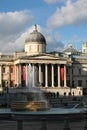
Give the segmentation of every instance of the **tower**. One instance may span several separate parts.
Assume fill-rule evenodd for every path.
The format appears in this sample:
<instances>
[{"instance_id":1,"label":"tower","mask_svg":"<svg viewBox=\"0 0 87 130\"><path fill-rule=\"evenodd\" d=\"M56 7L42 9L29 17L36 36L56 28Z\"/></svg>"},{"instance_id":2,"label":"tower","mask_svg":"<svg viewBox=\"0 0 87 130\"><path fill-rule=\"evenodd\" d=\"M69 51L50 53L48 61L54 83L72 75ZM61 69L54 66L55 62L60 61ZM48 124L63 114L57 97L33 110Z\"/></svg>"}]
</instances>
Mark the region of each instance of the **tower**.
<instances>
[{"instance_id":1,"label":"tower","mask_svg":"<svg viewBox=\"0 0 87 130\"><path fill-rule=\"evenodd\" d=\"M84 42L82 45L82 51L83 53L87 53L87 42Z\"/></svg>"}]
</instances>

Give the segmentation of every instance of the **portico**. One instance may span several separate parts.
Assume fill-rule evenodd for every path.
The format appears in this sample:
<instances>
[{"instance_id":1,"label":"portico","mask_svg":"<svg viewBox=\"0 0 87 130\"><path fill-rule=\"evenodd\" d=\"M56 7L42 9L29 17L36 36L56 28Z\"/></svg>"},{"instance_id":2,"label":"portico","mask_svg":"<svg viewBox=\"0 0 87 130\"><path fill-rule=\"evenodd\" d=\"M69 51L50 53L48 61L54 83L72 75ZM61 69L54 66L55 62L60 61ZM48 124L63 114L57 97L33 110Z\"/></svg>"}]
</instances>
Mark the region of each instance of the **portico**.
<instances>
[{"instance_id":1,"label":"portico","mask_svg":"<svg viewBox=\"0 0 87 130\"><path fill-rule=\"evenodd\" d=\"M37 87L37 86L46 88L50 87L54 88L55 87L66 87L66 64L59 64L43 63L39 63L35 62L37 63L21 64L23 63L16 65L17 69L18 70L17 75L20 74L19 76L16 76L17 85L22 85L23 87L23 82L24 80L24 85L27 86L29 85L29 76L33 75L32 76L32 87ZM29 72L30 67L29 69L29 65L30 64L32 69L31 73L33 74L29 74L30 70ZM61 65L63 69L63 71L61 71L61 70ZM22 69L24 66L24 72ZM61 77L62 75L62 79Z\"/></svg>"}]
</instances>

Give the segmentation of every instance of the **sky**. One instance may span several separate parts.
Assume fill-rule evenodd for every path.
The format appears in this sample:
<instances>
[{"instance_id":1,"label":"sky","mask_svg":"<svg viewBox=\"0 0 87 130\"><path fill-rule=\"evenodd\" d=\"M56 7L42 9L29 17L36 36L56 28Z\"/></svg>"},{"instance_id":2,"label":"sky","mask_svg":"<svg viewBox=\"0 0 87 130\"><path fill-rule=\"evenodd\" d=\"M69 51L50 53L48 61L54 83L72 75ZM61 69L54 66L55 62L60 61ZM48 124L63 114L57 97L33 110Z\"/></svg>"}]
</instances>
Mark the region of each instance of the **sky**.
<instances>
[{"instance_id":1,"label":"sky","mask_svg":"<svg viewBox=\"0 0 87 130\"><path fill-rule=\"evenodd\" d=\"M42 33L45 36L47 45L47 52L51 51L61 51L65 49L68 45L72 44L72 46L76 49L80 51L82 51L82 44L83 42L87 42L87 0L0 0L0 53L11 53L15 51L20 51L24 50L25 39L29 37L29 33L33 31L35 23L37 25L38 31Z\"/></svg>"}]
</instances>

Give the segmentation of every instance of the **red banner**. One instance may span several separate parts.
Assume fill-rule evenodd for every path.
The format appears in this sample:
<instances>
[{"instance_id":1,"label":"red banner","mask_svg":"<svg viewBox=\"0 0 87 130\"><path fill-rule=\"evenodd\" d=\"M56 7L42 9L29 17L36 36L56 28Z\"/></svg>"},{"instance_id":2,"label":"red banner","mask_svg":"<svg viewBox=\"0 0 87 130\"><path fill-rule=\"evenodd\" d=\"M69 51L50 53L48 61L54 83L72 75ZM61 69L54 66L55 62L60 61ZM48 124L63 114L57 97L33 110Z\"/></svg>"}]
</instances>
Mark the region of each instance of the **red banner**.
<instances>
[{"instance_id":1,"label":"red banner","mask_svg":"<svg viewBox=\"0 0 87 130\"><path fill-rule=\"evenodd\" d=\"M26 80L26 70L25 66L22 66L21 70L22 68L22 80Z\"/></svg>"},{"instance_id":2,"label":"red banner","mask_svg":"<svg viewBox=\"0 0 87 130\"><path fill-rule=\"evenodd\" d=\"M60 68L60 77L63 82L64 79L64 68Z\"/></svg>"}]
</instances>

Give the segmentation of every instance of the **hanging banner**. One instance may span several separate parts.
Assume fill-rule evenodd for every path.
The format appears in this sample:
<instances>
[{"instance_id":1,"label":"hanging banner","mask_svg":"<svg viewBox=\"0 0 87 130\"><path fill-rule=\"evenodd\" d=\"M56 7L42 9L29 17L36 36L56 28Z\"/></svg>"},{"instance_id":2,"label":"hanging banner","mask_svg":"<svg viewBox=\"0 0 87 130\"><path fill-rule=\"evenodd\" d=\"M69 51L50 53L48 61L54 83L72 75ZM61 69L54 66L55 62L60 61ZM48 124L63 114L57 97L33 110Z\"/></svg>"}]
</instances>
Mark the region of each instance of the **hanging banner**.
<instances>
[{"instance_id":1,"label":"hanging banner","mask_svg":"<svg viewBox=\"0 0 87 130\"><path fill-rule=\"evenodd\" d=\"M64 68L62 68L64 67L60 68L60 77L63 82L64 80Z\"/></svg>"},{"instance_id":2,"label":"hanging banner","mask_svg":"<svg viewBox=\"0 0 87 130\"><path fill-rule=\"evenodd\" d=\"M21 73L22 71L22 80L26 80L26 67L24 66L23 65L21 69L22 69Z\"/></svg>"}]
</instances>

